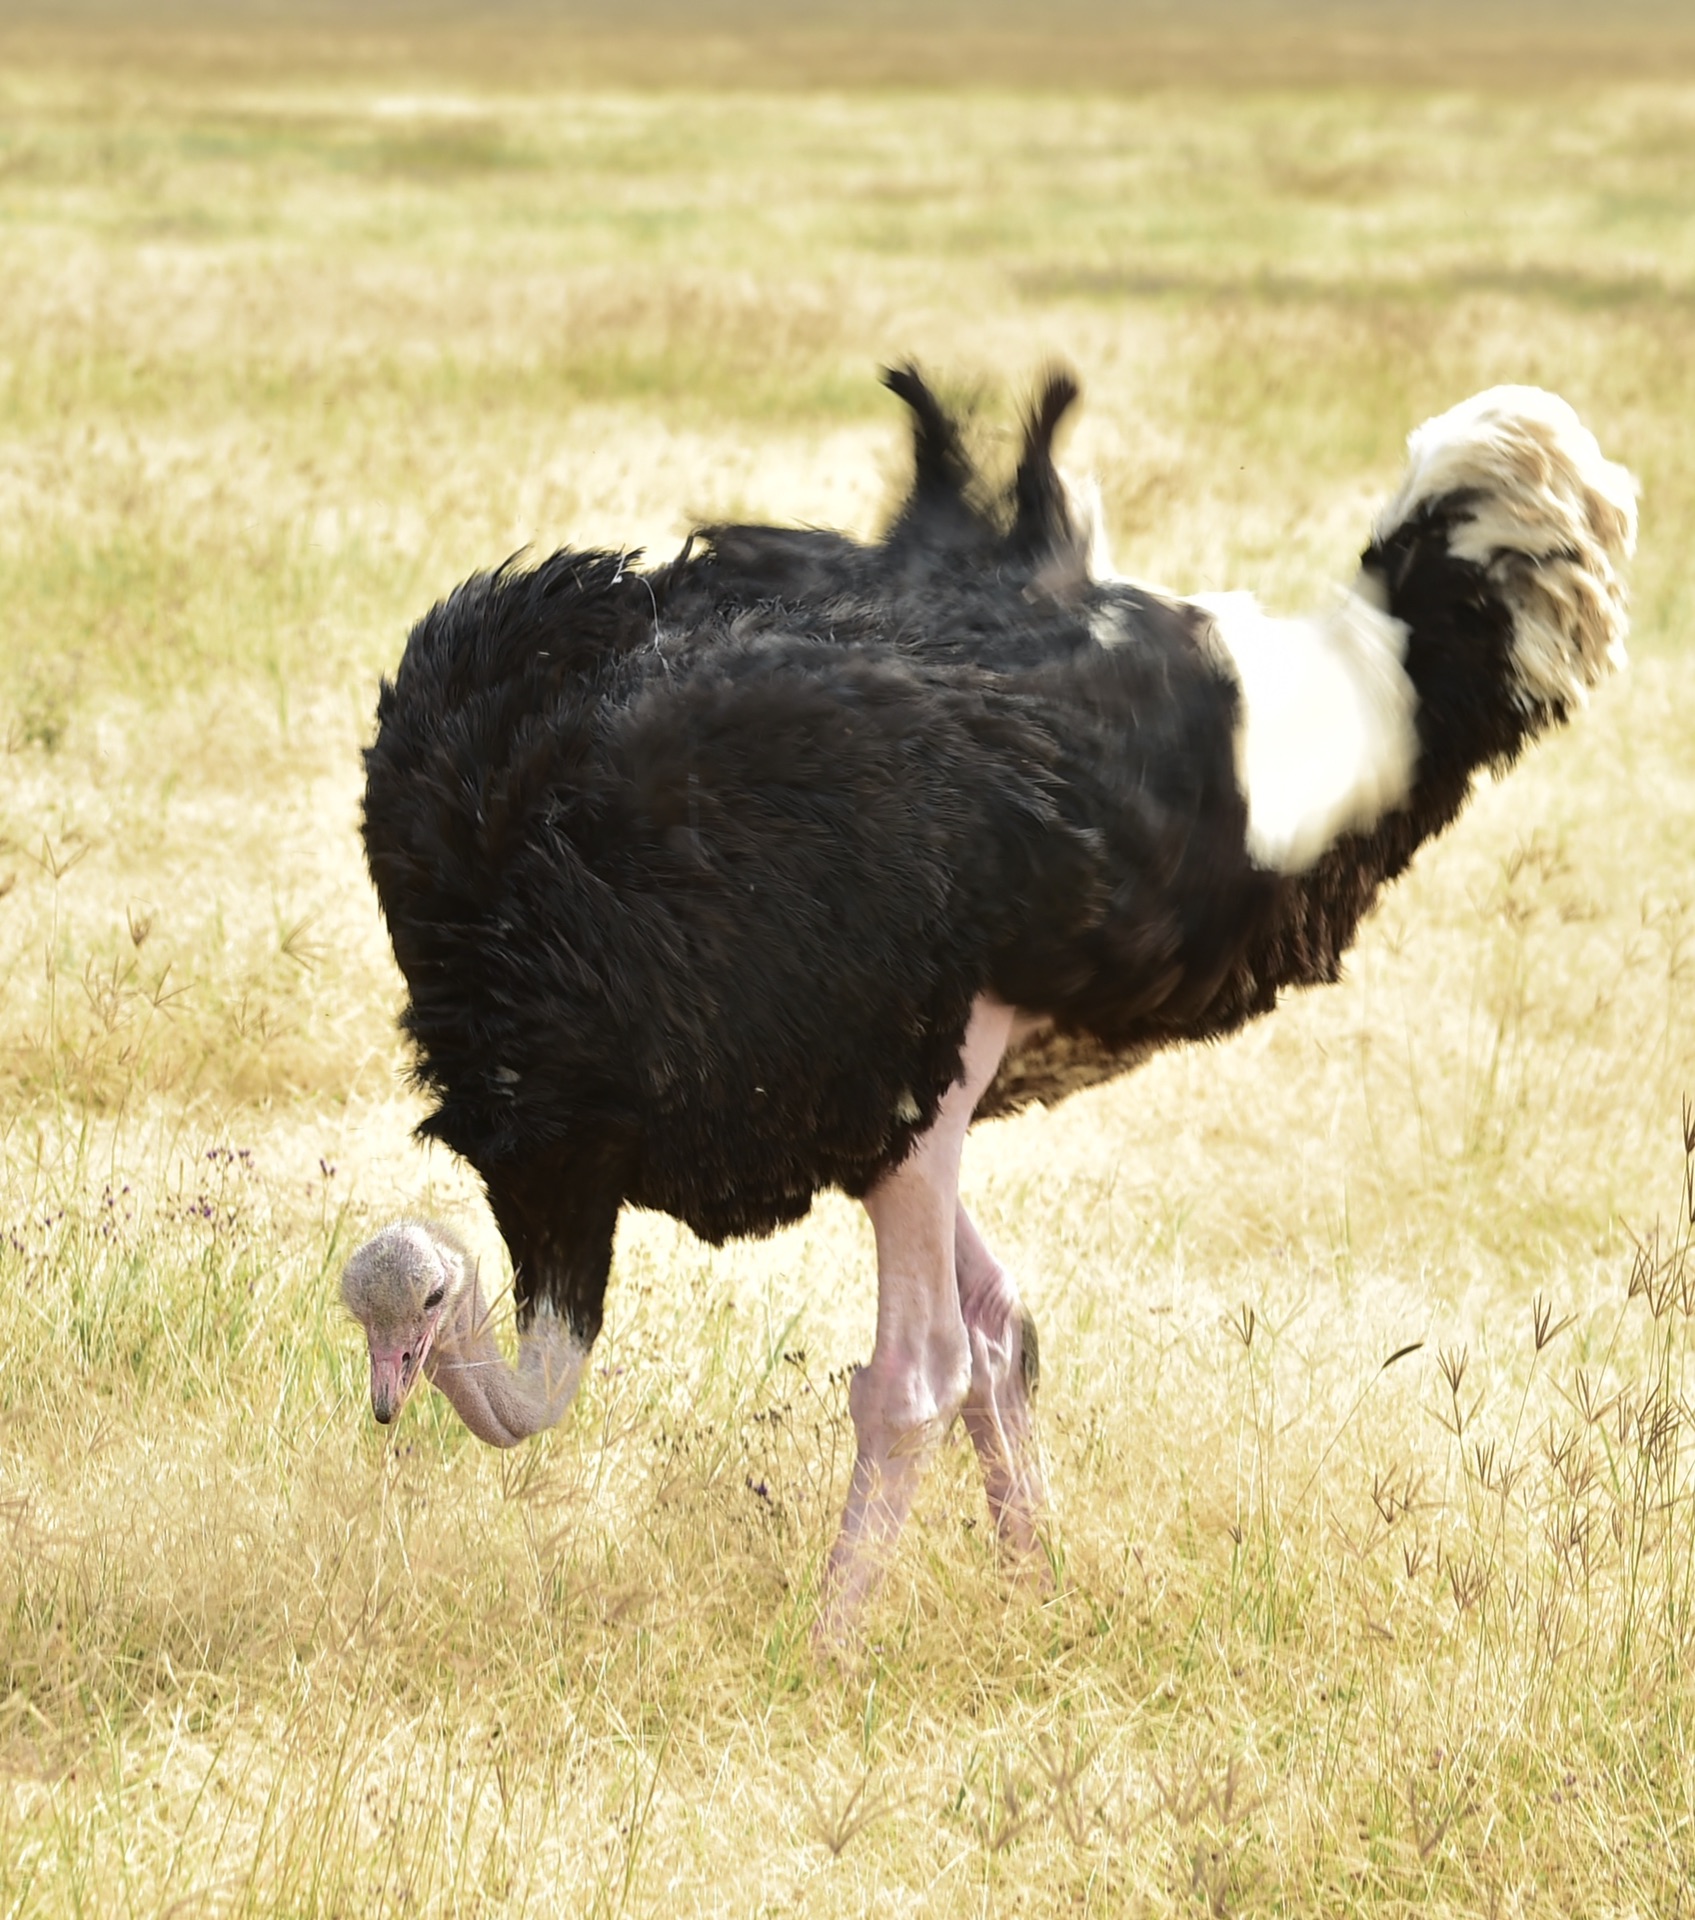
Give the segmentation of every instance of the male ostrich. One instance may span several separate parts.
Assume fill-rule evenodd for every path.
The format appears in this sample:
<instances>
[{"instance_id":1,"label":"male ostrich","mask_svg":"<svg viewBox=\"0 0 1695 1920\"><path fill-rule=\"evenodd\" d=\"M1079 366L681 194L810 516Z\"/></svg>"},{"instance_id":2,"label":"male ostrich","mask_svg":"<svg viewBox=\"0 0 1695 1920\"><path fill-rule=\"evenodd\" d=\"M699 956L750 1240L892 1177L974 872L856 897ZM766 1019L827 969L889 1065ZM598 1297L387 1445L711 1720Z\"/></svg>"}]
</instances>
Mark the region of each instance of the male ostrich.
<instances>
[{"instance_id":1,"label":"male ostrich","mask_svg":"<svg viewBox=\"0 0 1695 1920\"><path fill-rule=\"evenodd\" d=\"M600 1325L617 1213L626 1202L671 1213L709 1241L772 1231L833 1185L861 1198L875 1229L879 1293L874 1351L849 1388L858 1453L824 1592L823 1635L845 1632L908 1512L927 1447L963 1412L1006 1549L1030 1550L1043 1501L1029 1423L1036 1340L1014 1287L957 1201L959 1155L969 1123L1110 1078L1170 1043L1218 1036L1271 1009L1283 988L1328 981L1377 893L1462 807L1479 768L1503 768L1624 658L1623 564L1635 544L1634 485L1560 399L1529 388L1493 389L1419 428L1351 587L1310 619L1269 619L1247 594L1185 599L1096 574L1048 449L1075 387L1056 378L1034 411L1018 476L1004 499L982 487L946 414L910 368L888 378L914 409L918 456L913 491L881 543L758 526L705 529L673 563L644 573L630 554L571 552L473 577L423 618L380 697L363 819L369 863L410 996L404 1021L435 1108L423 1126L479 1173L513 1261L521 1359L503 1362L465 1249L442 1227L401 1220L354 1254L342 1292L369 1335L373 1410L388 1421L422 1371L483 1440L507 1446L561 1418Z\"/></svg>"}]
</instances>

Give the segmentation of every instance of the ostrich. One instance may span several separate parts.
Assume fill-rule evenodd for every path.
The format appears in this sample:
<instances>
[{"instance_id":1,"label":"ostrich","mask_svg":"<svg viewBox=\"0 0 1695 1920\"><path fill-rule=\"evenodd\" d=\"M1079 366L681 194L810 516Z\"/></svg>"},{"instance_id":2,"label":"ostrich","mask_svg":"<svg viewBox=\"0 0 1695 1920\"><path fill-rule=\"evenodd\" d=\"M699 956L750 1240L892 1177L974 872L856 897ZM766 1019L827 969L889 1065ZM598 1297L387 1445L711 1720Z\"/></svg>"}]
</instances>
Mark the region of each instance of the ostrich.
<instances>
[{"instance_id":1,"label":"ostrich","mask_svg":"<svg viewBox=\"0 0 1695 1920\"><path fill-rule=\"evenodd\" d=\"M1045 1498L1030 1423L1037 1340L1014 1283L958 1202L959 1154L969 1124L1117 1076L1165 1045L1223 1035L1271 1009L1284 989L1333 980L1362 916L1423 842L1457 816L1480 769L1503 769L1624 659L1624 564L1635 547L1635 485L1559 398L1522 386L1489 390L1420 427L1350 587L1310 618L1272 619L1246 594L1184 598L1103 575L1050 449L1076 384L1053 378L1032 412L1016 480L999 496L982 484L951 418L912 368L886 376L915 418L915 481L881 542L771 526L703 528L673 562L644 572L633 554L570 551L474 576L420 620L380 697L363 814L367 857L409 996L403 1021L434 1109L421 1126L475 1167L512 1258L520 1335L516 1369L498 1352L472 1260L447 1228L409 1219L385 1228L347 1264L342 1296L368 1334L373 1412L388 1421L422 1373L483 1441L508 1446L563 1416L601 1322L615 1223L625 1202L670 1213L710 1242L773 1231L831 1186L860 1198L875 1229L878 1287L875 1346L848 1389L858 1450L819 1615L826 1643L848 1632L907 1517L927 1451L963 1415L1007 1554L1034 1547Z\"/></svg>"}]
</instances>

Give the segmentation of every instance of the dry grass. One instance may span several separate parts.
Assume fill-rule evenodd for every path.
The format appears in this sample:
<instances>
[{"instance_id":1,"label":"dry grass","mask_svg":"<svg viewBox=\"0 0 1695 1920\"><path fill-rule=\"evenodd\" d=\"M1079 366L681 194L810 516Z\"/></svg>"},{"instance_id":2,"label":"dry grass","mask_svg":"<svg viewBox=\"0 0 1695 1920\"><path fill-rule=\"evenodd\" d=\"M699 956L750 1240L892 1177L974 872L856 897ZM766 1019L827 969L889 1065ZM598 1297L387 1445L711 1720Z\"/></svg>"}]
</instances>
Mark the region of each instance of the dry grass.
<instances>
[{"instance_id":1,"label":"dry grass","mask_svg":"<svg viewBox=\"0 0 1695 1920\"><path fill-rule=\"evenodd\" d=\"M1507 95L1348 89L1091 97L583 93L260 61L138 63L92 39L0 72L0 1287L0 1914L455 1913L1671 1914L1695 1878L1695 1523L1682 1095L1695 1085L1689 1025L1695 751L1682 687L1695 521L1695 95L1667 84ZM986 1230L1016 1259L1043 1330L1056 1593L1009 1590L994 1566L966 1448L944 1451L861 1660L821 1671L805 1635L848 1454L844 1371L869 1345L868 1238L841 1202L774 1242L709 1254L663 1220L627 1221L595 1371L567 1428L509 1459L483 1453L421 1401L393 1437L372 1429L332 1276L352 1237L402 1200L478 1216L464 1174L408 1144L392 970L356 850L357 750L409 619L462 574L528 541L674 541L694 516L748 512L865 528L895 475L899 426L871 371L901 352L1011 389L1063 352L1091 394L1073 453L1102 477L1122 562L1183 587L1255 584L1289 604L1345 566L1412 422L1495 378L1562 389L1645 481L1633 672L1434 847L1372 925L1345 986L1294 1004L1229 1047L1164 1059L1122 1086L975 1136L966 1178Z\"/></svg>"}]
</instances>

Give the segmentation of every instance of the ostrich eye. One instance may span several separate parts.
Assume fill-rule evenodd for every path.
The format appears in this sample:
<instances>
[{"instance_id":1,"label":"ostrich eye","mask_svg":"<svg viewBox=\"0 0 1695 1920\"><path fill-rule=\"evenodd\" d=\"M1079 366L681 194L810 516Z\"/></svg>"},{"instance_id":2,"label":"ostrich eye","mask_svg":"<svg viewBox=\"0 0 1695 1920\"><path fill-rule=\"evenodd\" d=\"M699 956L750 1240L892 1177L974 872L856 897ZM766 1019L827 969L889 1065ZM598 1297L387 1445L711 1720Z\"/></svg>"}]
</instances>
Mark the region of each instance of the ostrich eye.
<instances>
[{"instance_id":1,"label":"ostrich eye","mask_svg":"<svg viewBox=\"0 0 1695 1920\"><path fill-rule=\"evenodd\" d=\"M427 1295L424 1303L426 1310L433 1310L440 1306L445 1296L445 1287L438 1287Z\"/></svg>"}]
</instances>

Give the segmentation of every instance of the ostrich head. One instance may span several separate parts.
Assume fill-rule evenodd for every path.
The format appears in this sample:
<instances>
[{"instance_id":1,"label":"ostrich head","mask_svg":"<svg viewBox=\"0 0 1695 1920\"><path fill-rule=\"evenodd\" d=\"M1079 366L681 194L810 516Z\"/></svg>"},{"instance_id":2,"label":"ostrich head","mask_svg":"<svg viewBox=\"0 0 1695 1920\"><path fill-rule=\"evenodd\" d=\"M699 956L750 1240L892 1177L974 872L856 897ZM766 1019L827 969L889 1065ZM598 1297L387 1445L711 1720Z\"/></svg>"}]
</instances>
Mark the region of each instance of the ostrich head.
<instances>
[{"instance_id":1,"label":"ostrich head","mask_svg":"<svg viewBox=\"0 0 1695 1920\"><path fill-rule=\"evenodd\" d=\"M476 1295L475 1263L459 1239L440 1225L402 1219L387 1227L353 1254L342 1276L341 1295L348 1312L365 1328L370 1356L372 1410L383 1425L395 1418L419 1376L427 1367L439 1343L452 1344L465 1308Z\"/></svg>"},{"instance_id":2,"label":"ostrich head","mask_svg":"<svg viewBox=\"0 0 1695 1920\"><path fill-rule=\"evenodd\" d=\"M344 1306L365 1329L370 1359L372 1408L377 1421L386 1425L396 1417L421 1373L443 1392L471 1432L490 1445L506 1448L558 1422L574 1397L586 1350L547 1301L534 1302L520 1337L517 1365L508 1364L495 1341L472 1254L452 1231L436 1223L402 1219L385 1228L352 1255L340 1283Z\"/></svg>"}]
</instances>

